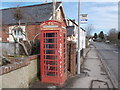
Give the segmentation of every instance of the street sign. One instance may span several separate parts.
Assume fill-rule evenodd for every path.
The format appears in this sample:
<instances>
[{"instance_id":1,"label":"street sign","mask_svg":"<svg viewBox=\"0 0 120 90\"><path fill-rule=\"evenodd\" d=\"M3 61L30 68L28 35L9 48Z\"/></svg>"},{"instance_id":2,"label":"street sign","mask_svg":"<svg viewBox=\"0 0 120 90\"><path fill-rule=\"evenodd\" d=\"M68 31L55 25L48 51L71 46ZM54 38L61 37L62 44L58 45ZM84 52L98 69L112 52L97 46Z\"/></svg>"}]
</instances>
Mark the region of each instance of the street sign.
<instances>
[{"instance_id":1,"label":"street sign","mask_svg":"<svg viewBox=\"0 0 120 90\"><path fill-rule=\"evenodd\" d=\"M80 14L80 18L81 24L83 23L87 23L88 21L88 14Z\"/></svg>"}]
</instances>

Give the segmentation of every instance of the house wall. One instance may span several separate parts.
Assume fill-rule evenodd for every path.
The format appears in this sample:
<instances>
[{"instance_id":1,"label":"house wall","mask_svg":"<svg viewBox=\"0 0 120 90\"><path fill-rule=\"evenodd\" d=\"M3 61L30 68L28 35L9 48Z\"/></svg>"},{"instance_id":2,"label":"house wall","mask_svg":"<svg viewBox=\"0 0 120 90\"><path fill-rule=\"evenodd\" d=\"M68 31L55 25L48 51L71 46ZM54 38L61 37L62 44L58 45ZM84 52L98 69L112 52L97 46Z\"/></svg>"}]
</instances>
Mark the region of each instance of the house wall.
<instances>
[{"instance_id":1,"label":"house wall","mask_svg":"<svg viewBox=\"0 0 120 90\"><path fill-rule=\"evenodd\" d=\"M81 32L80 37L80 43L81 49L84 48L85 48L85 37L86 39L85 30L84 32L81 28L80 30L80 34Z\"/></svg>"},{"instance_id":2,"label":"house wall","mask_svg":"<svg viewBox=\"0 0 120 90\"><path fill-rule=\"evenodd\" d=\"M26 28L28 35L28 40L33 40L36 34L37 35L39 32L40 34L40 25L28 25ZM37 38L39 39L39 35Z\"/></svg>"},{"instance_id":3,"label":"house wall","mask_svg":"<svg viewBox=\"0 0 120 90\"><path fill-rule=\"evenodd\" d=\"M67 19L67 22L68 26L74 26L73 22L71 22L71 21Z\"/></svg>"},{"instance_id":4,"label":"house wall","mask_svg":"<svg viewBox=\"0 0 120 90\"><path fill-rule=\"evenodd\" d=\"M80 48L81 50L85 48L86 44L86 32L84 30L80 29ZM78 28L75 24L75 29L74 30L75 36L73 38L73 42L74 40L77 44L77 49L78 47Z\"/></svg>"},{"instance_id":5,"label":"house wall","mask_svg":"<svg viewBox=\"0 0 120 90\"><path fill-rule=\"evenodd\" d=\"M62 11L62 7L60 7L56 12L56 18L55 16L56 20L57 20L61 22L65 23L65 18L62 16L64 15Z\"/></svg>"},{"instance_id":6,"label":"house wall","mask_svg":"<svg viewBox=\"0 0 120 90\"><path fill-rule=\"evenodd\" d=\"M6 33L9 32L9 26L2 26L2 33L1 31L2 35L2 42L8 42L7 38L10 36Z\"/></svg>"},{"instance_id":7,"label":"house wall","mask_svg":"<svg viewBox=\"0 0 120 90\"><path fill-rule=\"evenodd\" d=\"M26 30L26 31L28 35L28 40L33 40L34 36L38 33L40 33L40 30L39 25L27 25L26 27L23 25L22 27L26 28L25 30L24 28L24 32ZM9 26L4 26L6 27L3 26L2 30L1 34L2 32L1 38L2 36L2 40L0 41L5 42L13 42L14 40L12 36L7 34L6 32L11 33L11 28L12 28L16 25L11 25ZM25 40L25 37L22 39Z\"/></svg>"},{"instance_id":8,"label":"house wall","mask_svg":"<svg viewBox=\"0 0 120 90\"><path fill-rule=\"evenodd\" d=\"M2 32L2 36L1 34L2 40L0 43L0 47L1 45L0 49L1 53L0 51L0 55L6 55L4 56L8 55L13 56L15 55L14 51L15 52L16 49L16 53L18 56L20 54L19 47L19 45L14 43L14 40L12 36L7 34L6 33L6 32L10 32L10 28L14 27L13 26L12 24L11 26L7 26L3 27ZM40 33L40 30L39 25L28 25L26 28L26 30L28 34L28 40L33 40L33 39L37 33ZM39 39L39 35L38 37L35 37ZM25 40L25 39L26 38L22 39ZM15 47L16 45L16 48Z\"/></svg>"}]
</instances>

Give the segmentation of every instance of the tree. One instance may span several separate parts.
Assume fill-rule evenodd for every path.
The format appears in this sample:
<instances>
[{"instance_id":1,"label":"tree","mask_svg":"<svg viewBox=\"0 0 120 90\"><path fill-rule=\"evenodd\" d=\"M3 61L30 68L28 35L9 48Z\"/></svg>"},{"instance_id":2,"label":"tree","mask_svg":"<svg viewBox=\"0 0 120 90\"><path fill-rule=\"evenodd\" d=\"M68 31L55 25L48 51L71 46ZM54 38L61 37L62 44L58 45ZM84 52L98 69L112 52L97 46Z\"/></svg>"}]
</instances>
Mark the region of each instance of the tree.
<instances>
[{"instance_id":1,"label":"tree","mask_svg":"<svg viewBox=\"0 0 120 90\"><path fill-rule=\"evenodd\" d=\"M28 40L28 35L29 29L28 31L26 27L28 26L26 25L30 25L29 24L34 18L39 16L38 13L37 13L35 17L32 17L32 15L28 14L28 16L25 20L24 17L24 10L19 7L19 4L17 8L13 10L13 16L16 21L17 21L17 26L16 24L15 29L13 28L10 34L8 31L7 34L11 35L13 38L15 43L17 43L21 46L22 46L23 49L25 53L26 56L27 54L27 56L31 54L32 53L32 49L35 43L35 39L36 39L38 35L39 37L39 33L37 31L36 34L33 40L29 41L31 40ZM17 39L13 33L16 31L19 31L17 30L21 30L21 34L25 37L26 40L25 41L21 40L17 40ZM24 27L25 25L25 31L23 31L21 25L21 20L24 19L25 23ZM27 43L27 46L24 44ZM15 44L15 49L16 49L16 45ZM13 52L15 53L16 50ZM35 10L38 11L40 10ZM36 30L38 29L37 27Z\"/></svg>"},{"instance_id":2,"label":"tree","mask_svg":"<svg viewBox=\"0 0 120 90\"><path fill-rule=\"evenodd\" d=\"M104 34L102 30L99 34L99 39L100 37L103 41L104 39Z\"/></svg>"},{"instance_id":3,"label":"tree","mask_svg":"<svg viewBox=\"0 0 120 90\"><path fill-rule=\"evenodd\" d=\"M87 33L87 38L90 38L91 37L91 33L94 28L95 27L91 24L90 24L85 28Z\"/></svg>"},{"instance_id":4,"label":"tree","mask_svg":"<svg viewBox=\"0 0 120 90\"><path fill-rule=\"evenodd\" d=\"M18 22L20 26L20 20L24 19L23 18L23 15L22 10L18 7L14 10L13 15L14 19L18 21Z\"/></svg>"},{"instance_id":5,"label":"tree","mask_svg":"<svg viewBox=\"0 0 120 90\"><path fill-rule=\"evenodd\" d=\"M96 39L97 39L98 36L97 33L94 33L94 34L93 38Z\"/></svg>"},{"instance_id":6,"label":"tree","mask_svg":"<svg viewBox=\"0 0 120 90\"><path fill-rule=\"evenodd\" d=\"M109 30L108 35L108 40L109 40L114 43L118 42L118 39L119 35L117 34L119 34L117 30L114 28L113 28Z\"/></svg>"},{"instance_id":7,"label":"tree","mask_svg":"<svg viewBox=\"0 0 120 90\"><path fill-rule=\"evenodd\" d=\"M12 36L14 40L14 42L19 44L20 47L21 45L24 51L25 55L28 55L26 56L33 54L38 54L39 52L39 45L40 47L39 43L40 43L38 39L37 41L37 37L40 35L39 30L39 25L37 26L36 24L36 30L35 28L36 32L35 35L33 39L34 40L29 41L31 40L28 40L28 34L29 30L27 30L26 26L30 24L29 23L37 17L39 17L39 16L36 12L36 16L34 17L30 14L26 13L23 9L19 7L19 4L18 7L16 9L12 9L12 13L14 18L17 22L16 21L16 25L14 25L15 29L14 27L10 32L7 28L8 26L3 23L5 22L2 22L2 25L0 27L2 27L1 29L7 34ZM14 33L17 31L20 31L23 36L25 37L25 41L21 40L23 39L19 40L17 39ZM0 55L0 57L3 63L2 65L4 65L4 63L10 63L10 60L9 60L7 55L2 55L4 54ZM25 31L23 31L22 26L24 25L21 25L21 20L23 20L23 18L25 22L24 24L25 28ZM16 45L15 43L14 46L15 50L14 48L14 54L16 54L16 48L17 50ZM27 15L27 17L24 19L24 15L25 12ZM36 11L40 11L38 10L36 9ZM27 42L27 46L26 44Z\"/></svg>"},{"instance_id":8,"label":"tree","mask_svg":"<svg viewBox=\"0 0 120 90\"><path fill-rule=\"evenodd\" d=\"M23 18L24 14L19 6L14 10L13 15L14 18L18 23L19 24L15 27L17 28L12 30L13 32L9 33L10 36L11 34L14 40L16 44L17 43L22 46L24 50L26 55L30 55L30 54L27 50L27 48L22 40L21 41L17 40L17 37L16 39L13 33L14 31L17 31L21 29L21 33L24 37L25 35L26 40L29 45L29 47L32 48L32 46L29 40L28 39L27 32L24 32L21 27L21 22L20 22L24 17ZM31 53L31 49L30 50ZM27 26L27 25L26 24L26 26ZM16 46L15 47L16 49ZM16 50L15 49L15 51L16 51Z\"/></svg>"}]
</instances>

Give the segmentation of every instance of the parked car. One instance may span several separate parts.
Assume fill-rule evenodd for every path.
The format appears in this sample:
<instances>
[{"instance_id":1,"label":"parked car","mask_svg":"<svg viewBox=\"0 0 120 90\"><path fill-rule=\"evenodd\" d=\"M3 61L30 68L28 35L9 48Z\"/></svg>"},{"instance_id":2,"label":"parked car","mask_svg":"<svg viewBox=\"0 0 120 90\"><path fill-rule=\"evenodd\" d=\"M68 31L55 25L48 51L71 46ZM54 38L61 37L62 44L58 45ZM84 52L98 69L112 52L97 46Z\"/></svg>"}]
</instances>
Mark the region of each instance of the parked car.
<instances>
[{"instance_id":1,"label":"parked car","mask_svg":"<svg viewBox=\"0 0 120 90\"><path fill-rule=\"evenodd\" d=\"M108 40L106 40L105 43L110 43L110 41Z\"/></svg>"}]
</instances>

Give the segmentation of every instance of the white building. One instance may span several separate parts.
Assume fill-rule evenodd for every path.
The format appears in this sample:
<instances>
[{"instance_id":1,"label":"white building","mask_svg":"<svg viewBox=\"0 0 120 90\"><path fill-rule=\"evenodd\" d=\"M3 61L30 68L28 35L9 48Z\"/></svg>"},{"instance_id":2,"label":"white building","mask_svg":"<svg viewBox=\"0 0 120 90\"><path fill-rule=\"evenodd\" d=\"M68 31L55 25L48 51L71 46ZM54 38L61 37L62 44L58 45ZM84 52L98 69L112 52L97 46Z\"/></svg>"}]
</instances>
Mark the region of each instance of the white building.
<instances>
[{"instance_id":1,"label":"white building","mask_svg":"<svg viewBox=\"0 0 120 90\"><path fill-rule=\"evenodd\" d=\"M78 46L78 26L75 22L74 20L67 19L68 26L67 27L67 37L68 41L73 41L77 43L77 48ZM80 28L80 48L81 50L85 48L86 46L86 31L82 28Z\"/></svg>"}]
</instances>

